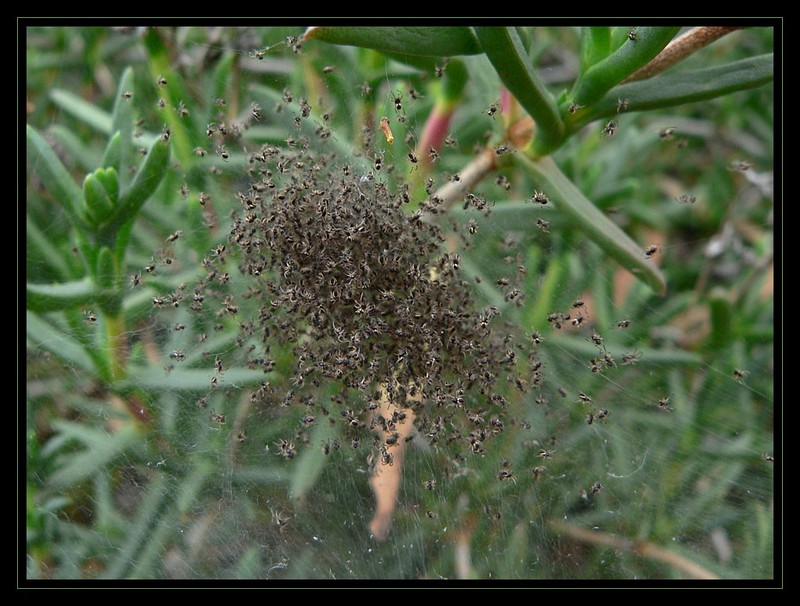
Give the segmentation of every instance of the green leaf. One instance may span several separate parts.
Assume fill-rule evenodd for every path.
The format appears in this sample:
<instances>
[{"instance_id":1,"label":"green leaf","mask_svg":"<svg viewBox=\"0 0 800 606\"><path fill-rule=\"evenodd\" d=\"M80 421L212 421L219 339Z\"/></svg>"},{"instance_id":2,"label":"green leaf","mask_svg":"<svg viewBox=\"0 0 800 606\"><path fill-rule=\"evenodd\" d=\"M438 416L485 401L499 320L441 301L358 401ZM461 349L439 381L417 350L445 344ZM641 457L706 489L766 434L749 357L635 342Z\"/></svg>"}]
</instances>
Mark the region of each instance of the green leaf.
<instances>
[{"instance_id":1,"label":"green leaf","mask_svg":"<svg viewBox=\"0 0 800 606\"><path fill-rule=\"evenodd\" d=\"M119 160L121 169L120 176L121 186L125 187L130 180L130 173L124 168L135 165L136 151L133 144L133 97L128 98L133 92L133 71L132 67L127 67L123 73L118 86L116 101L112 114L112 121L111 132L120 134Z\"/></svg>"},{"instance_id":2,"label":"green leaf","mask_svg":"<svg viewBox=\"0 0 800 606\"><path fill-rule=\"evenodd\" d=\"M57 284L36 284L28 283L26 288L27 292L26 306L28 310L42 313L61 310L79 305L89 304L100 296L101 292L90 278L86 278L82 280Z\"/></svg>"},{"instance_id":3,"label":"green leaf","mask_svg":"<svg viewBox=\"0 0 800 606\"><path fill-rule=\"evenodd\" d=\"M111 200L103 185L93 172L85 177L83 188L84 198L89 217L94 225L99 225L109 218L114 209L114 205Z\"/></svg>"},{"instance_id":4,"label":"green leaf","mask_svg":"<svg viewBox=\"0 0 800 606\"><path fill-rule=\"evenodd\" d=\"M546 270L537 285L536 296L526 315L527 326L540 329L545 326L547 316L551 313L563 277L568 272L567 259L563 256L553 256L550 260Z\"/></svg>"},{"instance_id":5,"label":"green leaf","mask_svg":"<svg viewBox=\"0 0 800 606\"><path fill-rule=\"evenodd\" d=\"M570 130L576 130L590 122L616 113L617 99L626 99L628 103L628 112L653 110L706 100L726 95L734 92L758 87L773 81L774 75L773 53L769 53L718 66L696 70L673 73L666 73L650 79L623 84L614 88L599 102L587 110L575 125L570 124Z\"/></svg>"},{"instance_id":6,"label":"green leaf","mask_svg":"<svg viewBox=\"0 0 800 606\"><path fill-rule=\"evenodd\" d=\"M666 287L663 276L657 266L645 258L643 248L639 246L581 193L578 189L560 170L550 158L532 160L524 154L516 154L515 158L525 166L542 185L543 192L558 204L558 210L566 215L594 242L603 250L639 279L660 294L664 294Z\"/></svg>"},{"instance_id":7,"label":"green leaf","mask_svg":"<svg viewBox=\"0 0 800 606\"><path fill-rule=\"evenodd\" d=\"M159 518L159 513L171 492L171 487L167 477L163 474L157 474L149 483L144 497L137 508L137 515L132 527L127 533L125 543L120 546L116 557L110 561L104 574L104 578L122 578L133 563L135 554L139 552L141 544L150 536L152 527Z\"/></svg>"},{"instance_id":8,"label":"green leaf","mask_svg":"<svg viewBox=\"0 0 800 606\"><path fill-rule=\"evenodd\" d=\"M385 56L406 66L411 67L423 72L433 73L437 65L441 65L441 58L437 57L421 56L408 55L399 53L383 52ZM387 77L382 74L381 79Z\"/></svg>"},{"instance_id":9,"label":"green leaf","mask_svg":"<svg viewBox=\"0 0 800 606\"><path fill-rule=\"evenodd\" d=\"M86 449L76 454L71 454L63 459L67 462L50 477L50 486L57 487L71 486L89 477L98 471L103 472L105 466L129 448L140 441L141 436L133 424L123 425L121 429L113 434L103 431L89 429L86 425L76 424L54 418L52 425L57 430L65 431L70 426L77 426L74 431L80 431L81 440L87 445Z\"/></svg>"},{"instance_id":10,"label":"green leaf","mask_svg":"<svg viewBox=\"0 0 800 606\"><path fill-rule=\"evenodd\" d=\"M677 27L642 27L635 30L635 39L627 38L616 51L603 60L591 67L579 77L568 100L582 106L587 106L601 99L609 90L659 54L681 28Z\"/></svg>"},{"instance_id":11,"label":"green leaf","mask_svg":"<svg viewBox=\"0 0 800 606\"><path fill-rule=\"evenodd\" d=\"M115 207L118 202L119 196L119 182L116 169L112 167L100 168L95 171L95 176L102 184L111 202Z\"/></svg>"},{"instance_id":12,"label":"green leaf","mask_svg":"<svg viewBox=\"0 0 800 606\"><path fill-rule=\"evenodd\" d=\"M60 329L30 310L26 311L26 337L43 349L48 351L70 364L87 372L89 376L96 376L98 371L91 357L80 343Z\"/></svg>"},{"instance_id":13,"label":"green leaf","mask_svg":"<svg viewBox=\"0 0 800 606\"><path fill-rule=\"evenodd\" d=\"M43 182L45 187L62 206L75 226L85 227L82 209L83 193L67 170L47 143L35 129L27 125L27 155L28 165L39 177Z\"/></svg>"},{"instance_id":14,"label":"green leaf","mask_svg":"<svg viewBox=\"0 0 800 606\"><path fill-rule=\"evenodd\" d=\"M441 83L441 100L445 103L447 107L452 107L458 103L463 97L465 88L469 78L469 74L463 62L457 58L449 62L446 70L440 81Z\"/></svg>"},{"instance_id":15,"label":"green leaf","mask_svg":"<svg viewBox=\"0 0 800 606\"><path fill-rule=\"evenodd\" d=\"M148 530L146 540L135 558L129 558L132 568L125 576L129 578L151 578L162 569L165 555L166 547L176 535L176 527L198 501L198 495L207 483L207 478L215 471L213 466L203 462L195 464L192 470L183 480L179 487L172 487L170 492L177 495L172 503L155 518L155 526Z\"/></svg>"},{"instance_id":16,"label":"green leaf","mask_svg":"<svg viewBox=\"0 0 800 606\"><path fill-rule=\"evenodd\" d=\"M581 67L580 72L584 73L593 65L606 58L609 54L611 49L610 42L611 31L609 27L584 27L581 32Z\"/></svg>"},{"instance_id":17,"label":"green leaf","mask_svg":"<svg viewBox=\"0 0 800 606\"><path fill-rule=\"evenodd\" d=\"M53 124L48 128L48 133L53 139L57 146L63 149L62 155L69 157L75 164L75 170L83 171L87 173L92 171L95 167L99 165L99 154L95 149L89 146L77 135L75 131L59 124Z\"/></svg>"},{"instance_id":18,"label":"green leaf","mask_svg":"<svg viewBox=\"0 0 800 606\"><path fill-rule=\"evenodd\" d=\"M290 493L295 500L302 500L314 486L322 471L327 459L326 455L318 448L309 448L303 450L292 476ZM320 444L337 437L338 431L330 422L320 422L314 429L311 439L311 443Z\"/></svg>"},{"instance_id":19,"label":"green leaf","mask_svg":"<svg viewBox=\"0 0 800 606\"><path fill-rule=\"evenodd\" d=\"M536 122L535 146L537 155L549 153L558 147L563 140L565 129L553 97L541 81L532 66L517 32L512 28L476 28L476 33L487 56L504 84Z\"/></svg>"},{"instance_id":20,"label":"green leaf","mask_svg":"<svg viewBox=\"0 0 800 606\"><path fill-rule=\"evenodd\" d=\"M38 262L44 262L63 280L71 276L70 267L63 257L60 250L54 245L52 235L42 230L32 218L30 214L26 214L26 251L28 259L35 257ZM29 260L28 267L32 266Z\"/></svg>"},{"instance_id":21,"label":"green leaf","mask_svg":"<svg viewBox=\"0 0 800 606\"><path fill-rule=\"evenodd\" d=\"M677 349L659 349L638 347L637 367L646 368L651 367L657 369L667 366L699 366L703 360L702 356L693 352ZM547 337L547 342L552 344L579 357L588 359L597 354L597 347L584 338L552 334ZM614 358L621 359L630 349L623 346L610 344L606 342L607 350Z\"/></svg>"},{"instance_id":22,"label":"green leaf","mask_svg":"<svg viewBox=\"0 0 800 606\"><path fill-rule=\"evenodd\" d=\"M101 165L107 167L112 167L119 170L120 164L120 159L122 140L122 135L118 130L110 139L104 153Z\"/></svg>"},{"instance_id":23,"label":"green leaf","mask_svg":"<svg viewBox=\"0 0 800 606\"><path fill-rule=\"evenodd\" d=\"M169 142L159 138L153 143L141 168L137 173L133 183L122 194L116 212L104 228L107 233L114 234L121 225L134 219L143 205L154 193L167 171L169 162L170 150Z\"/></svg>"},{"instance_id":24,"label":"green leaf","mask_svg":"<svg viewBox=\"0 0 800 606\"><path fill-rule=\"evenodd\" d=\"M102 134L110 135L112 131L112 118L109 113L86 101L79 96L69 91L61 89L53 89L50 93L51 100L62 110L72 115L92 128Z\"/></svg>"},{"instance_id":25,"label":"green leaf","mask_svg":"<svg viewBox=\"0 0 800 606\"><path fill-rule=\"evenodd\" d=\"M335 44L363 47L386 52L418 56L428 56L443 57L480 54L482 49L469 27L311 27L304 34L304 40L315 39Z\"/></svg>"},{"instance_id":26,"label":"green leaf","mask_svg":"<svg viewBox=\"0 0 800 606\"><path fill-rule=\"evenodd\" d=\"M158 91L169 109L162 110L164 121L171 130L174 141L176 157L183 164L189 163L194 145L190 139L191 134L203 132L196 127L196 117L191 114L182 118L170 108L177 107L181 101L187 101L192 98L185 89L180 71L175 69L175 65L169 51L162 38L159 28L149 28L144 37L147 63L151 78L154 83L161 76L167 78L167 85ZM215 82L218 87L220 83L216 79L221 73L230 72L230 59L226 57L220 61L220 65L215 71ZM223 77L223 83L228 80Z\"/></svg>"}]
</instances>

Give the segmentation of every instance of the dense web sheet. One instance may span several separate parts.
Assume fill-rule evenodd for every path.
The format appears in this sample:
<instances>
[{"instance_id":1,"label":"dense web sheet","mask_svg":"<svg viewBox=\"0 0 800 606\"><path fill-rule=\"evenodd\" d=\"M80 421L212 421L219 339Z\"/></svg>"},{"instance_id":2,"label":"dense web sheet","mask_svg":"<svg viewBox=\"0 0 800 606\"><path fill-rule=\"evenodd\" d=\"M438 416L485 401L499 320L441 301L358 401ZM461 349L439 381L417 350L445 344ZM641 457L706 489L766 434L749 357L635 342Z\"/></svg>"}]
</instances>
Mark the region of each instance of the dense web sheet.
<instances>
[{"instance_id":1,"label":"dense web sheet","mask_svg":"<svg viewBox=\"0 0 800 606\"><path fill-rule=\"evenodd\" d=\"M307 51L249 29L202 42L181 28L162 32L194 66L227 53L243 63L237 80L197 82L191 97L204 97L225 117L210 123L200 165L171 171L164 192L143 207L128 256L128 374L110 390L93 378L83 344L101 344L107 320L89 307L27 315L27 414L29 503L28 578L343 580L493 579L497 580L766 579L773 578L774 362L771 338L756 346L733 343L719 357L695 350L709 324L689 296L659 298L604 256L595 245L568 230L553 203L524 180L510 183L502 170L446 208L432 195L459 174L455 137L469 138L469 117L453 122L454 148L440 149L421 210L414 216L402 180L419 168L412 155L430 105L410 92L409 80L387 68L376 93L375 124L356 157L325 115L350 109L321 105L288 76L291 63ZM772 324L771 284L759 278L743 287L740 275L762 275L772 239L752 241L742 235L741 218L770 234L772 201L771 165L731 166L729 143L702 117L623 117L614 139L588 133L598 147L591 159L610 182L623 170L616 155L681 153L672 133L690 133L723 160L737 188L724 194L728 216L718 233L664 242L656 231L641 251L658 264L672 258L703 266L699 279L737 287L762 326ZM80 264L68 247L70 223L52 201L38 194L28 202L28 280L52 281L58 268ZM402 476L386 536L375 536L376 499L369 480L382 466ZM685 189L679 173L652 187L674 192L667 213L691 213L712 204L701 180ZM157 108L158 82L138 82L132 101L146 138L164 135ZM97 166L92 158L69 158L68 137L37 123L80 175ZM744 132L742 157L770 156L771 138ZM81 95L69 69L53 68L50 88ZM133 61L143 53L134 31L110 34ZM351 49L335 50L323 87L350 82L333 68ZM478 99L486 129L493 126L496 96ZM584 176L587 193L614 198L595 177ZM49 119L54 126L72 116L56 103ZM475 59L477 77L486 79L487 65ZM107 85L112 92L119 75L114 64ZM46 48L44 30L30 39ZM201 115L186 98L185 111ZM545 310L536 300L559 303ZM378 125L386 114L392 131Z\"/></svg>"}]
</instances>

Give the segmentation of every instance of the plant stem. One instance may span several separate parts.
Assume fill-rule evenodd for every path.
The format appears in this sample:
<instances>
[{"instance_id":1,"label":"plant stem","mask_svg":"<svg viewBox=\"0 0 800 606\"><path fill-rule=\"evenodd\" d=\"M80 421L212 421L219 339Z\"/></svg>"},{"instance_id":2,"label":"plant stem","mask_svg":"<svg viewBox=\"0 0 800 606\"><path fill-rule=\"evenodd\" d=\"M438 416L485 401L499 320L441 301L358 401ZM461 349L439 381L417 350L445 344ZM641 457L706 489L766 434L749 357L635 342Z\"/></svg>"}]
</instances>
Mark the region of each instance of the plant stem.
<instances>
[{"instance_id":1,"label":"plant stem","mask_svg":"<svg viewBox=\"0 0 800 606\"><path fill-rule=\"evenodd\" d=\"M665 70L686 58L697 51L740 27L696 27L670 42L655 58L623 81L625 83L649 78Z\"/></svg>"},{"instance_id":2,"label":"plant stem","mask_svg":"<svg viewBox=\"0 0 800 606\"><path fill-rule=\"evenodd\" d=\"M482 27L476 29L476 34L482 45L487 57L499 75L504 85L515 97L535 121L538 127L536 146L540 149L539 154L543 155L556 149L563 143L566 128L553 98L531 64L526 51L516 31L512 28Z\"/></svg>"},{"instance_id":3,"label":"plant stem","mask_svg":"<svg viewBox=\"0 0 800 606\"><path fill-rule=\"evenodd\" d=\"M497 168L497 161L495 152L491 149L485 149L470 162L466 166L459 174L460 180L456 182L451 181L446 184L436 191L435 195L441 199L441 205L446 209L450 207L459 200L479 182Z\"/></svg>"},{"instance_id":4,"label":"plant stem","mask_svg":"<svg viewBox=\"0 0 800 606\"><path fill-rule=\"evenodd\" d=\"M126 367L127 349L125 337L125 322L123 313L119 313L113 316L109 315L105 317L108 357L110 362L111 374L111 379L115 381L126 378Z\"/></svg>"},{"instance_id":5,"label":"plant stem","mask_svg":"<svg viewBox=\"0 0 800 606\"><path fill-rule=\"evenodd\" d=\"M404 420L398 422L395 427L397 441L393 449L392 462L388 464L380 460L376 462L370 482L376 501L376 512L369 526L372 536L379 541L385 540L388 536L397 502L402 476L402 468L407 439L414 432L414 412L409 406L402 406L390 400L385 385L382 385L379 413L386 419L391 419L394 412L402 412L406 415ZM422 401L422 394L418 392L416 396L409 396L408 400L418 403ZM380 431L385 441L395 431L391 430Z\"/></svg>"},{"instance_id":6,"label":"plant stem","mask_svg":"<svg viewBox=\"0 0 800 606\"><path fill-rule=\"evenodd\" d=\"M704 579L719 579L717 575L698 564L686 558L667 549L648 541L637 541L609 533L588 530L576 527L558 520L552 520L549 525L556 531L576 540L618 550L630 551L640 556L660 562L676 568L691 578Z\"/></svg>"}]
</instances>

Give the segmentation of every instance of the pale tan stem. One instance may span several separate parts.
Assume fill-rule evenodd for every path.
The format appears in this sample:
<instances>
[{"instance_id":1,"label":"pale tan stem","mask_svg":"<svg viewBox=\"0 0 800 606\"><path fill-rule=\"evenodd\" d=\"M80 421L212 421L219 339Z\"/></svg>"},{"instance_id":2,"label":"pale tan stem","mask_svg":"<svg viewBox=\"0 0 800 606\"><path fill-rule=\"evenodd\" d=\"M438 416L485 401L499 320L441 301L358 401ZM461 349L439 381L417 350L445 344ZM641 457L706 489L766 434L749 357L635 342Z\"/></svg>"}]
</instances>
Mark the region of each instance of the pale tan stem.
<instances>
[{"instance_id":1,"label":"pale tan stem","mask_svg":"<svg viewBox=\"0 0 800 606\"><path fill-rule=\"evenodd\" d=\"M496 153L491 149L485 149L479 154L460 172L458 181L450 181L445 185L436 191L434 195L438 197L443 208L448 208L457 202L463 199L466 194L478 183L497 168Z\"/></svg>"},{"instance_id":2,"label":"pale tan stem","mask_svg":"<svg viewBox=\"0 0 800 606\"><path fill-rule=\"evenodd\" d=\"M380 432L386 445L386 439L396 433L396 442L387 448L387 452L391 455L391 462L387 463L378 458L370 482L376 501L376 512L369 526L372 536L377 540L382 541L387 538L392 522L397 503L397 498L402 477L402 465L408 438L414 430L414 414L410 408L398 406L388 398L387 391L383 387L377 413L383 416L387 421L393 417L394 413L405 413L405 418L396 422L393 427ZM421 393L413 397L409 396L409 400L421 401Z\"/></svg>"},{"instance_id":3,"label":"pale tan stem","mask_svg":"<svg viewBox=\"0 0 800 606\"><path fill-rule=\"evenodd\" d=\"M640 556L672 566L691 578L704 579L719 579L717 575L696 563L663 547L647 541L637 541L612 534L579 528L558 520L552 520L549 525L555 530L576 540L619 550L630 551Z\"/></svg>"},{"instance_id":4,"label":"pale tan stem","mask_svg":"<svg viewBox=\"0 0 800 606\"><path fill-rule=\"evenodd\" d=\"M384 463L379 459L376 463L370 483L376 499L376 513L369 525L371 533L379 541L385 540L390 530L402 476L402 464L406 446L406 439L413 431L414 414L410 408L400 406L389 400L385 384L381 391L381 397L378 412L386 419L391 418L394 412L402 411L406 416L403 422L397 423L393 430L381 431L384 440L395 432L399 434L395 444L388 450L392 457L391 465ZM472 160L459 174L459 181L450 181L436 192L442 206L448 208L460 200L480 181L497 168L496 155L492 149L486 149ZM422 395L419 390L415 396L409 396L408 400L421 401ZM433 221L433 215L426 215L425 220Z\"/></svg>"},{"instance_id":5,"label":"pale tan stem","mask_svg":"<svg viewBox=\"0 0 800 606\"><path fill-rule=\"evenodd\" d=\"M681 61L699 50L740 27L695 27L672 41L651 61L623 81L625 83L649 78L663 71Z\"/></svg>"}]
</instances>

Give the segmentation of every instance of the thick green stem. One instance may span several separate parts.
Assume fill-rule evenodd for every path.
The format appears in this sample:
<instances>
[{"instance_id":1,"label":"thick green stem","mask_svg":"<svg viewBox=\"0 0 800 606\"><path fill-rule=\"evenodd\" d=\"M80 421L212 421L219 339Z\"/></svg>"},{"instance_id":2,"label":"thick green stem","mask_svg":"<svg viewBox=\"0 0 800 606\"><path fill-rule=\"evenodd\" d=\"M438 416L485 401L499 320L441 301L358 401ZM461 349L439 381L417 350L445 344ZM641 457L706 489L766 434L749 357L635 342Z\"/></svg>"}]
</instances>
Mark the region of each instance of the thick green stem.
<instances>
[{"instance_id":1,"label":"thick green stem","mask_svg":"<svg viewBox=\"0 0 800 606\"><path fill-rule=\"evenodd\" d=\"M111 377L113 381L121 380L126 377L127 346L125 321L122 312L114 316L105 316L106 336L106 344L111 371Z\"/></svg>"},{"instance_id":2,"label":"thick green stem","mask_svg":"<svg viewBox=\"0 0 800 606\"><path fill-rule=\"evenodd\" d=\"M674 27L644 27L633 30L620 48L603 60L595 64L580 76L568 98L569 102L582 106L590 105L601 99L609 90L637 70L648 63L661 52L680 28Z\"/></svg>"}]
</instances>

